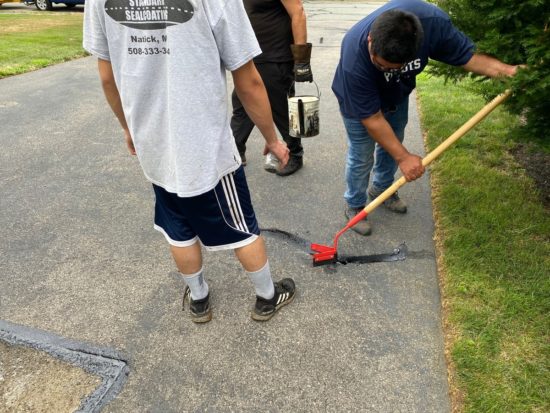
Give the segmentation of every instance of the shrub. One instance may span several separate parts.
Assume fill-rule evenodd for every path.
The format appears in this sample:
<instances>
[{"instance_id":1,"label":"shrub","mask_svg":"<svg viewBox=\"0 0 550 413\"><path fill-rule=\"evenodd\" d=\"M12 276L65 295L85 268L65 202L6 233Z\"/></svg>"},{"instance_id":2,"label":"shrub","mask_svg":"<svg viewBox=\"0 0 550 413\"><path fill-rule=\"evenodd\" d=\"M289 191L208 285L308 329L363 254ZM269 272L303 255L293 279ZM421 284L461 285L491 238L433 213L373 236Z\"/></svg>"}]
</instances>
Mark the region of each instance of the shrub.
<instances>
[{"instance_id":1,"label":"shrub","mask_svg":"<svg viewBox=\"0 0 550 413\"><path fill-rule=\"evenodd\" d=\"M478 92L489 98L508 87L512 87L515 92L514 99L509 99L507 106L511 112L524 115L526 130L531 136L537 136L543 139L550 128L550 14L547 0L430 0L449 14L455 26L469 36L475 43L477 52L495 56L500 60L510 64L526 64L527 68L519 71L514 78L505 82L479 82ZM430 69L431 73L442 75L447 79L457 80L469 75L464 70L439 63L435 63Z\"/></svg>"}]
</instances>

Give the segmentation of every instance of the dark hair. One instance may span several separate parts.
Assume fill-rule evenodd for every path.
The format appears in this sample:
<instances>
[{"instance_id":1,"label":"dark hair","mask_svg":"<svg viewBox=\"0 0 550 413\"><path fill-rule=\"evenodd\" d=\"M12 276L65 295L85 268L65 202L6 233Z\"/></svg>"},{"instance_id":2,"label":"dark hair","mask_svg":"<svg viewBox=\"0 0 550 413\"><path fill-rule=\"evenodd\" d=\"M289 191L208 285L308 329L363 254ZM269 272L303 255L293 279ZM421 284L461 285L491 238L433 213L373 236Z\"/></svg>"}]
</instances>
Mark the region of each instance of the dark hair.
<instances>
[{"instance_id":1,"label":"dark hair","mask_svg":"<svg viewBox=\"0 0 550 413\"><path fill-rule=\"evenodd\" d=\"M399 9L393 9L383 13L377 17L372 25L369 33L371 40L371 52L392 63L406 63L414 59L421 46L423 39L423 30L420 21L416 15Z\"/></svg>"}]
</instances>

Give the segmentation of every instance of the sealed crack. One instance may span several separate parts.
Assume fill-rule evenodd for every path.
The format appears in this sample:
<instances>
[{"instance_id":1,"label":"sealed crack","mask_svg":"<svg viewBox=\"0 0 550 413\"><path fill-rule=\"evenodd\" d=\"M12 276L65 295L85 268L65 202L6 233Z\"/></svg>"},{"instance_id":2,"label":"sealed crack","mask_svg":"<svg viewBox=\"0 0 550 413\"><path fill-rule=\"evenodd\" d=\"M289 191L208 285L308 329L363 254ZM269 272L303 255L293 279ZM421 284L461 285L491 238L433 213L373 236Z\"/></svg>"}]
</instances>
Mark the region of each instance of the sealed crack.
<instances>
[{"instance_id":1,"label":"sealed crack","mask_svg":"<svg viewBox=\"0 0 550 413\"><path fill-rule=\"evenodd\" d=\"M386 262L401 261L406 259L409 254L409 251L404 241L390 253L373 254L369 255L351 256L339 255L336 263L332 263L333 265L337 263L345 265L353 263L360 264ZM266 233L271 237L283 239L297 246L301 250L311 255L313 252L311 249L311 242L301 237L286 231L275 228L261 228L262 233ZM417 258L418 253L412 253L411 255Z\"/></svg>"}]
</instances>

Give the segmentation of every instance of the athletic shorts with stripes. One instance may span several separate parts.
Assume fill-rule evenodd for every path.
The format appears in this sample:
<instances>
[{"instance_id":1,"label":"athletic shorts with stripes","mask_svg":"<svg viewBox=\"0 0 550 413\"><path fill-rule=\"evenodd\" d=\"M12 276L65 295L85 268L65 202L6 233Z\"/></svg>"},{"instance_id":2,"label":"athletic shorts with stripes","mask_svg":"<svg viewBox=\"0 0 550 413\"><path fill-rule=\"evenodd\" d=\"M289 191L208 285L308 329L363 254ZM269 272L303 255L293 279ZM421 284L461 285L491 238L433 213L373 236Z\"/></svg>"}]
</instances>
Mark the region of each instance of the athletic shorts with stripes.
<instances>
[{"instance_id":1,"label":"athletic shorts with stripes","mask_svg":"<svg viewBox=\"0 0 550 413\"><path fill-rule=\"evenodd\" d=\"M155 209L154 228L162 233L170 244L177 247L191 246L199 240L207 250L218 250L233 249L245 246L256 240L260 233L251 201L243 166L221 178L215 188L203 194L193 197L183 198L160 187L153 184L155 195Z\"/></svg>"}]
</instances>

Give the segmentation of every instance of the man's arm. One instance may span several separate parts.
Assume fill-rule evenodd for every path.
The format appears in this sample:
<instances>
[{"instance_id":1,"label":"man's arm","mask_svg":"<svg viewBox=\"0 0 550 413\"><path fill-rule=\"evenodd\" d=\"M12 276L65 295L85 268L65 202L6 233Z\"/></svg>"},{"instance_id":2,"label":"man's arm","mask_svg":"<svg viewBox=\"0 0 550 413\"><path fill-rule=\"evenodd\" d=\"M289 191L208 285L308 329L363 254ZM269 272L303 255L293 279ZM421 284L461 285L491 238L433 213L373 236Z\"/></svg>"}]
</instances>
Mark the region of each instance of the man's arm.
<instances>
[{"instance_id":1,"label":"man's arm","mask_svg":"<svg viewBox=\"0 0 550 413\"><path fill-rule=\"evenodd\" d=\"M294 67L293 69L296 82L309 82L313 81L313 77L310 63L312 47L312 43L307 43L307 34L306 15L302 4L302 0L281 0L282 3L291 20L291 27L294 43L290 47L294 61Z\"/></svg>"},{"instance_id":2,"label":"man's arm","mask_svg":"<svg viewBox=\"0 0 550 413\"><path fill-rule=\"evenodd\" d=\"M291 24L294 41L294 44L307 44L307 36L306 15L301 0L281 0L282 3L291 19Z\"/></svg>"},{"instance_id":3,"label":"man's arm","mask_svg":"<svg viewBox=\"0 0 550 413\"><path fill-rule=\"evenodd\" d=\"M493 77L504 76L513 76L516 74L518 66L510 65L506 64L495 58L484 54L474 54L470 60L466 64L462 66L467 71L486 76L493 78Z\"/></svg>"},{"instance_id":4,"label":"man's arm","mask_svg":"<svg viewBox=\"0 0 550 413\"><path fill-rule=\"evenodd\" d=\"M116 85L111 64L108 60L98 59L98 66L100 79L105 96L110 106L120 123L124 131L126 143L131 154L136 155L135 149L133 143L125 117L118 89Z\"/></svg>"},{"instance_id":5,"label":"man's arm","mask_svg":"<svg viewBox=\"0 0 550 413\"><path fill-rule=\"evenodd\" d=\"M279 166L281 169L285 167L288 161L289 155L289 151L284 142L278 139L274 126L271 109L266 90L263 82L252 60L232 72L233 80L236 92L246 111L250 118L258 128L262 134L266 142L264 150L264 156L270 151L279 161Z\"/></svg>"},{"instance_id":6,"label":"man's arm","mask_svg":"<svg viewBox=\"0 0 550 413\"><path fill-rule=\"evenodd\" d=\"M395 160L403 175L408 181L412 181L422 176L424 172L424 167L422 164L422 158L416 155L409 153L407 150L399 141L390 125L384 117L381 111L367 118L362 120L362 122L371 137L387 151Z\"/></svg>"}]
</instances>

